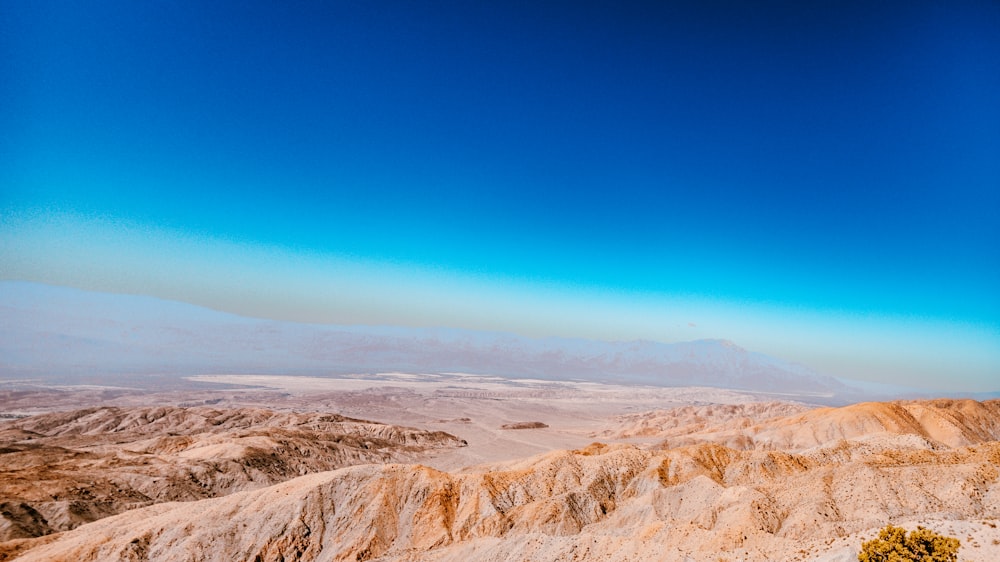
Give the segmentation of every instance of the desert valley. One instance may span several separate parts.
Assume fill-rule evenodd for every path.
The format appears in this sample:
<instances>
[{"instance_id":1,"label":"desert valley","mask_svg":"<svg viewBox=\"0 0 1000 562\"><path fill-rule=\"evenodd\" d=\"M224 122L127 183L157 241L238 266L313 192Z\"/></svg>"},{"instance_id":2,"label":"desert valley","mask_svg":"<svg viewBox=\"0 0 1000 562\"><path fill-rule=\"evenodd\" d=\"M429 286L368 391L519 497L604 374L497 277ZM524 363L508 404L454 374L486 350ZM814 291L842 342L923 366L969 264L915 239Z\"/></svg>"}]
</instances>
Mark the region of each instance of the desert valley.
<instances>
[{"instance_id":1,"label":"desert valley","mask_svg":"<svg viewBox=\"0 0 1000 562\"><path fill-rule=\"evenodd\" d=\"M0 560L35 561L565 561L849 561L886 524L929 528L961 540L960 560L987 562L1000 558L1000 400L993 398L880 397L871 390L718 340L670 344L535 340L506 334L317 326L249 319L166 301L22 283L0 283L4 361L0 391ZM337 357L412 368L408 371L329 372ZM457 365L473 372L416 371L420 365ZM211 374L221 364L238 365L252 374ZM293 375L272 368L282 357Z\"/></svg>"},{"instance_id":2,"label":"desert valley","mask_svg":"<svg viewBox=\"0 0 1000 562\"><path fill-rule=\"evenodd\" d=\"M924 526L961 539L960 560L986 562L1000 555L1000 402L953 399L871 402L832 407L708 387L648 387L506 379L482 376L387 373L357 377L218 375L191 377L202 389L143 392L121 388L39 388L28 381L6 381L0 395L3 407L0 559L25 561L172 560L384 560L699 560L856 560L861 541L873 538L883 525Z\"/></svg>"}]
</instances>

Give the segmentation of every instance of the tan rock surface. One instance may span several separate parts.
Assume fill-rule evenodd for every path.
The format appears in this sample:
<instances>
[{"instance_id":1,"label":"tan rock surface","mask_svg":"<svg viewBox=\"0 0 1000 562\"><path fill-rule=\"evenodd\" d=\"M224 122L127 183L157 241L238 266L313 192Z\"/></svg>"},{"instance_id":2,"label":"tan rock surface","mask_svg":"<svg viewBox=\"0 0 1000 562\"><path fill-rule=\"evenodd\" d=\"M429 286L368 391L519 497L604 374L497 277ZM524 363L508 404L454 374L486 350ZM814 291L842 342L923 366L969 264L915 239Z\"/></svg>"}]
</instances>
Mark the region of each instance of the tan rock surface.
<instances>
[{"instance_id":1,"label":"tan rock surface","mask_svg":"<svg viewBox=\"0 0 1000 562\"><path fill-rule=\"evenodd\" d=\"M888 439L903 445L939 448L956 447L1000 439L1000 400L985 401L941 399L924 401L867 402L836 408L815 408L802 404L783 402L762 402L693 406L618 416L613 419L612 428L594 434L595 438L661 438L663 445L672 447L705 442L718 443L740 449L802 450L843 439Z\"/></svg>"},{"instance_id":2,"label":"tan rock surface","mask_svg":"<svg viewBox=\"0 0 1000 562\"><path fill-rule=\"evenodd\" d=\"M33 537L64 530L130 509L164 501L203 499L270 485L301 475L355 464L418 459L424 451L463 445L460 440L444 432L418 430L363 421L332 414L278 412L262 409L237 409L150 407L142 408L95 408L31 417L0 424L0 540Z\"/></svg>"},{"instance_id":3,"label":"tan rock surface","mask_svg":"<svg viewBox=\"0 0 1000 562\"><path fill-rule=\"evenodd\" d=\"M1000 508L1000 442L988 440L995 403L936 402L868 405L796 415L825 428L836 419L844 424L820 445L796 450L736 449L712 442L667 449L646 449L626 444L600 445L447 472L411 464L362 465L298 478L274 486L196 502L160 504L91 523L22 552L22 561L153 560L453 561L552 560L850 560L862 542L887 523L932 524L941 531L963 536L962 560L1000 559L1000 537L995 530ZM948 446L958 436L975 444ZM927 423L940 425L932 434Z\"/></svg>"}]
</instances>

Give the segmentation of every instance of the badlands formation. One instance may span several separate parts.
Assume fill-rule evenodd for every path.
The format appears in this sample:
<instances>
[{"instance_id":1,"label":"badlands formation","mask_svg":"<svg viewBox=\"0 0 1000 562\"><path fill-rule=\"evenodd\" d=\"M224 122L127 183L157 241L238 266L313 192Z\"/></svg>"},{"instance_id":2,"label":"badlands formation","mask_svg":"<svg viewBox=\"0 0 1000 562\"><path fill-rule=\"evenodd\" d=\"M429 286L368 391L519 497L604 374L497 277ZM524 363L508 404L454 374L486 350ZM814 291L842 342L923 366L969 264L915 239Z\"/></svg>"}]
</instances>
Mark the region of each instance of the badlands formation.
<instances>
[{"instance_id":1,"label":"badlands formation","mask_svg":"<svg viewBox=\"0 0 1000 562\"><path fill-rule=\"evenodd\" d=\"M860 544L887 524L927 527L961 539L960 560L1000 560L1000 401L947 400L876 402L831 408L709 389L654 389L534 382L434 380L395 375L372 379L243 378L244 388L217 392L209 405L180 402L177 395L147 396L101 391L101 406L13 419L0 424L0 560L37 561L149 560L154 561L484 561L631 560L636 561L855 560ZM5 415L24 415L40 396L8 392L2 395ZM54 391L52 403L64 408L64 396ZM148 406L173 400L181 406Z\"/></svg>"},{"instance_id":2,"label":"badlands formation","mask_svg":"<svg viewBox=\"0 0 1000 562\"><path fill-rule=\"evenodd\" d=\"M5 424L0 431L0 454L4 464L0 472L0 540L41 536L152 503L199 500L275 484L302 475L358 464L412 461L428 449L463 446L460 440L444 432L418 430L362 421L331 414L297 414L245 408L232 409L159 407L125 408L111 407L36 416Z\"/></svg>"}]
</instances>

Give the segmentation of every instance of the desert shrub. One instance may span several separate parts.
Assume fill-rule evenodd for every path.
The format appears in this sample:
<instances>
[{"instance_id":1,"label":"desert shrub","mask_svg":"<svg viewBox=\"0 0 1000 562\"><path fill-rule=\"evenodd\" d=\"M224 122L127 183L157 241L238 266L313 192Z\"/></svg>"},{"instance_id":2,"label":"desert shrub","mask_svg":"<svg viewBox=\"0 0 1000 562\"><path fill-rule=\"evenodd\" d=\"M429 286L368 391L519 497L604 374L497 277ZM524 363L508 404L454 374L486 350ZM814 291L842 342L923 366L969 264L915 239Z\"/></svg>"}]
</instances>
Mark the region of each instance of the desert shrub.
<instances>
[{"instance_id":1,"label":"desert shrub","mask_svg":"<svg viewBox=\"0 0 1000 562\"><path fill-rule=\"evenodd\" d=\"M931 530L920 527L908 534L904 528L888 525L880 531L878 538L863 543L858 558L859 562L954 562L958 560L957 553L961 543L958 539L941 535Z\"/></svg>"}]
</instances>

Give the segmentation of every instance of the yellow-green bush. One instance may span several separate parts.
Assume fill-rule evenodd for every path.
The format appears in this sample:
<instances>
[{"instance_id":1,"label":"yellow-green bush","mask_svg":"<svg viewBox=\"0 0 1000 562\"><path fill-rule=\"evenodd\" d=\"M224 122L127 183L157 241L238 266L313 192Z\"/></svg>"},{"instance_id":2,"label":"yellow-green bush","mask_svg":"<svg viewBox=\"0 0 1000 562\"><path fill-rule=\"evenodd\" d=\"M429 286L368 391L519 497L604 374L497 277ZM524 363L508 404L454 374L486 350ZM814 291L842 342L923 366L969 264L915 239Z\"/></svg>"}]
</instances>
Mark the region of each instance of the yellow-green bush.
<instances>
[{"instance_id":1,"label":"yellow-green bush","mask_svg":"<svg viewBox=\"0 0 1000 562\"><path fill-rule=\"evenodd\" d=\"M888 525L880 531L878 538L864 542L858 558L859 562L956 562L960 543L958 539L941 535L931 530L920 527L908 534L904 528Z\"/></svg>"}]
</instances>

